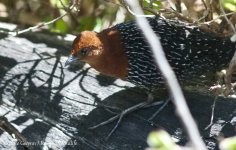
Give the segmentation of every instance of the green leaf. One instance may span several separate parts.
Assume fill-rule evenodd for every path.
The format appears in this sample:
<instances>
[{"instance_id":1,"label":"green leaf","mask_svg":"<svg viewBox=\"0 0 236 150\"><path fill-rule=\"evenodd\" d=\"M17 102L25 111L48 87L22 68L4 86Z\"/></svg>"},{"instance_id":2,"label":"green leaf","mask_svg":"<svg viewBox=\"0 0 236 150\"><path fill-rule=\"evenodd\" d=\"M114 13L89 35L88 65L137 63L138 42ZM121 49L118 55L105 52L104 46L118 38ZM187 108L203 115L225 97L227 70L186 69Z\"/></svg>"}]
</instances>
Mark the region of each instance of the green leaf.
<instances>
[{"instance_id":1,"label":"green leaf","mask_svg":"<svg viewBox=\"0 0 236 150\"><path fill-rule=\"evenodd\" d=\"M151 9L153 12L158 12L158 10L159 10L163 7L161 2L157 0L153 1L152 5L150 1L151 0L144 0L143 3L143 7ZM144 10L145 14L148 15L152 15L154 14L146 10Z\"/></svg>"},{"instance_id":2,"label":"green leaf","mask_svg":"<svg viewBox=\"0 0 236 150\"><path fill-rule=\"evenodd\" d=\"M224 139L221 143L220 141L220 145L219 145L221 150L236 150L236 136L234 137Z\"/></svg>"},{"instance_id":3,"label":"green leaf","mask_svg":"<svg viewBox=\"0 0 236 150\"><path fill-rule=\"evenodd\" d=\"M100 32L100 31L102 27L102 22L103 24L102 19L98 18L97 17L95 25L93 30L99 32Z\"/></svg>"},{"instance_id":4,"label":"green leaf","mask_svg":"<svg viewBox=\"0 0 236 150\"><path fill-rule=\"evenodd\" d=\"M68 32L69 28L68 24L66 24L66 21L65 23L62 19L57 21L56 21L55 26L56 27L52 30L56 32L64 33Z\"/></svg>"},{"instance_id":5,"label":"green leaf","mask_svg":"<svg viewBox=\"0 0 236 150\"><path fill-rule=\"evenodd\" d=\"M232 11L236 11L236 0L221 0L222 5L223 3L224 8L229 10Z\"/></svg>"},{"instance_id":6,"label":"green leaf","mask_svg":"<svg viewBox=\"0 0 236 150\"><path fill-rule=\"evenodd\" d=\"M88 16L86 16L82 18L79 20L80 25L79 25L77 30L80 31L89 30L93 30L96 25L96 18L94 17Z\"/></svg>"},{"instance_id":7,"label":"green leaf","mask_svg":"<svg viewBox=\"0 0 236 150\"><path fill-rule=\"evenodd\" d=\"M154 148L158 148L160 150L173 150L175 146L175 144L172 140L168 133L163 130L159 130L161 131L156 131L152 132L148 135L147 142L150 147Z\"/></svg>"},{"instance_id":8,"label":"green leaf","mask_svg":"<svg viewBox=\"0 0 236 150\"><path fill-rule=\"evenodd\" d=\"M63 7L61 3L62 2L64 6L67 6L69 4L69 0L61 0L61 2L58 0L50 0L51 4L58 7Z\"/></svg>"},{"instance_id":9,"label":"green leaf","mask_svg":"<svg viewBox=\"0 0 236 150\"><path fill-rule=\"evenodd\" d=\"M156 0L155 0L152 5L152 9L154 10L158 10L162 8L162 3L160 1ZM146 7L150 7L151 9L151 1L149 0L145 0L143 4L145 8Z\"/></svg>"}]
</instances>

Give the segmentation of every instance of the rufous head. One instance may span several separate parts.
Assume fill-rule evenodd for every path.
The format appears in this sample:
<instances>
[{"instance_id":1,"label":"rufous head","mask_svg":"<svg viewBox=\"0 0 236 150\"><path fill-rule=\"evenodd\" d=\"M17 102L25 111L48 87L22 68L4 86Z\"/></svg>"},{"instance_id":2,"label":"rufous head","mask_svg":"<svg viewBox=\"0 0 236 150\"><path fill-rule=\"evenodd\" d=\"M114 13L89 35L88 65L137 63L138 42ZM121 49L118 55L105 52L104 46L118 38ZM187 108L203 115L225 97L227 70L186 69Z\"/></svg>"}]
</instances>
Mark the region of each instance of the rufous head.
<instances>
[{"instance_id":1,"label":"rufous head","mask_svg":"<svg viewBox=\"0 0 236 150\"><path fill-rule=\"evenodd\" d=\"M99 38L97 33L93 31L83 31L85 32L81 32L75 39L73 43L71 53L68 59L65 64L65 65L69 65L73 62L76 62L77 60L86 62L90 64L96 62L96 59L100 59L99 58L102 53L103 49L103 45Z\"/></svg>"},{"instance_id":2,"label":"rufous head","mask_svg":"<svg viewBox=\"0 0 236 150\"><path fill-rule=\"evenodd\" d=\"M72 48L71 54L65 64L66 65L68 65L72 63L72 62L83 61L87 63L92 67L98 71L102 73L107 75L124 79L127 75L128 61L127 57L124 51L120 35L118 31L113 28L109 28L106 30L101 31L103 32L98 33L91 31L85 31L80 33L75 39L73 43Z\"/></svg>"}]
</instances>

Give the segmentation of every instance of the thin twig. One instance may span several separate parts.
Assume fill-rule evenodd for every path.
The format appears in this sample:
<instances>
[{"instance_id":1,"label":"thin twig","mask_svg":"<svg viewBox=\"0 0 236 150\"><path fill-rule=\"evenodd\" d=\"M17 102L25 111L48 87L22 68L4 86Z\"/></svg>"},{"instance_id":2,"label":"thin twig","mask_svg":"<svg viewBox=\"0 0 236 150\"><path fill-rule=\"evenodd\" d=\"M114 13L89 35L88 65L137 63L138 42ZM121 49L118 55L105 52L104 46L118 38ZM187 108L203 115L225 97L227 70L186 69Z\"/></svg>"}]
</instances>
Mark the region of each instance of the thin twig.
<instances>
[{"instance_id":1,"label":"thin twig","mask_svg":"<svg viewBox=\"0 0 236 150\"><path fill-rule=\"evenodd\" d=\"M205 0L207 1L207 5L209 10L208 14L209 12L209 17L211 17L207 19L212 20L213 18L213 10L212 6L213 0Z\"/></svg>"},{"instance_id":2,"label":"thin twig","mask_svg":"<svg viewBox=\"0 0 236 150\"><path fill-rule=\"evenodd\" d=\"M149 7L152 8L153 8L153 6L154 0L150 0Z\"/></svg>"},{"instance_id":3,"label":"thin twig","mask_svg":"<svg viewBox=\"0 0 236 150\"><path fill-rule=\"evenodd\" d=\"M231 91L231 89L232 85L231 87L232 74L233 72L236 67L236 51L233 57L230 62L228 69L227 68L225 79L226 89L224 93L227 97L229 95ZM222 6L222 4L220 1L220 9L224 16L224 17L232 29L235 35L236 33L236 31L234 26L231 21L230 21L226 15L224 10ZM232 42L236 42L234 41L236 40L232 41ZM236 50L236 47L235 48Z\"/></svg>"},{"instance_id":4,"label":"thin twig","mask_svg":"<svg viewBox=\"0 0 236 150\"><path fill-rule=\"evenodd\" d=\"M67 8L62 1L63 0L59 0L60 4L61 4L65 11L67 11Z\"/></svg>"},{"instance_id":5,"label":"thin twig","mask_svg":"<svg viewBox=\"0 0 236 150\"><path fill-rule=\"evenodd\" d=\"M176 77L167 60L164 53L159 39L156 35L147 21L146 18L136 17L137 23L138 25L141 29L142 30L145 37L149 43L153 52L155 60L167 83L171 93L173 97L173 103L175 104L177 112L183 124L192 143L195 150L207 150L207 149L204 143L201 138L196 124L191 115L188 107L185 100L179 84ZM143 14L142 10L137 2L138 1L130 0L125 0L136 14Z\"/></svg>"},{"instance_id":6,"label":"thin twig","mask_svg":"<svg viewBox=\"0 0 236 150\"><path fill-rule=\"evenodd\" d=\"M218 19L220 19L222 17L228 16L236 13L236 12L232 12L222 15L220 15L213 19L209 21L202 23L198 23L201 24L209 24L217 20Z\"/></svg>"},{"instance_id":7,"label":"thin twig","mask_svg":"<svg viewBox=\"0 0 236 150\"><path fill-rule=\"evenodd\" d=\"M227 96L231 93L231 86L232 88L231 82L232 78L232 74L236 67L236 51L233 57L230 62L228 69L226 70L225 81L226 89L224 93L226 97ZM224 10L222 6L222 4L220 1L220 9L224 16L224 17L232 29L235 35L236 33L236 31L234 26L231 21L230 21L226 15ZM233 42L235 42L235 39L232 40L232 37L231 40ZM233 38L235 36L234 34ZM236 47L235 48L236 50Z\"/></svg>"},{"instance_id":8,"label":"thin twig","mask_svg":"<svg viewBox=\"0 0 236 150\"><path fill-rule=\"evenodd\" d=\"M128 5L126 5L126 10L127 8L128 12L134 16L139 17L154 17L156 15L147 15L143 14L141 15L136 13L132 11Z\"/></svg>"},{"instance_id":9,"label":"thin twig","mask_svg":"<svg viewBox=\"0 0 236 150\"><path fill-rule=\"evenodd\" d=\"M172 9L176 11L176 7L174 3L170 0L167 0L167 1L171 7Z\"/></svg>"},{"instance_id":10,"label":"thin twig","mask_svg":"<svg viewBox=\"0 0 236 150\"><path fill-rule=\"evenodd\" d=\"M155 15L156 17L158 14L158 12L157 12L152 9L148 7L143 7L143 10L147 11Z\"/></svg>"},{"instance_id":11,"label":"thin twig","mask_svg":"<svg viewBox=\"0 0 236 150\"><path fill-rule=\"evenodd\" d=\"M183 12L182 11L181 6L181 0L176 0L176 8L179 13Z\"/></svg>"},{"instance_id":12,"label":"thin twig","mask_svg":"<svg viewBox=\"0 0 236 150\"><path fill-rule=\"evenodd\" d=\"M224 91L224 95L227 96L231 93L231 89L232 87L231 83L232 79L232 74L236 67L236 51L233 57L230 62L228 69L226 70L225 81L226 90Z\"/></svg>"},{"instance_id":13,"label":"thin twig","mask_svg":"<svg viewBox=\"0 0 236 150\"><path fill-rule=\"evenodd\" d=\"M184 16L176 11L172 9L171 10L169 9L165 9L163 10L159 10L159 13L171 13L175 16L170 17L172 18L176 17L180 19L181 20L183 20L189 23L193 23L194 21L192 19L185 16Z\"/></svg>"},{"instance_id":14,"label":"thin twig","mask_svg":"<svg viewBox=\"0 0 236 150\"><path fill-rule=\"evenodd\" d=\"M234 26L230 20L227 18L229 17L227 17L222 5L222 3L220 0L219 4L220 2L220 9L223 14L224 17L232 29L235 34L236 32L235 27Z\"/></svg>"},{"instance_id":15,"label":"thin twig","mask_svg":"<svg viewBox=\"0 0 236 150\"><path fill-rule=\"evenodd\" d=\"M35 26L31 27L28 28L20 31L12 32L8 32L9 35L16 36L20 34L28 32L33 31L42 27L45 26L49 25L61 19L68 14L68 10L65 14L63 14L60 16L48 22L41 23ZM73 0L73 2L71 6L70 5L69 10L72 10L76 5L78 0Z\"/></svg>"},{"instance_id":16,"label":"thin twig","mask_svg":"<svg viewBox=\"0 0 236 150\"><path fill-rule=\"evenodd\" d=\"M200 22L202 20L207 18L207 20L212 20L212 9L211 5L212 1L209 2L209 0L206 0L206 2L203 0L201 0L205 8L205 10L202 17L195 22L196 24L196 22ZM209 17L210 15L210 19Z\"/></svg>"}]
</instances>

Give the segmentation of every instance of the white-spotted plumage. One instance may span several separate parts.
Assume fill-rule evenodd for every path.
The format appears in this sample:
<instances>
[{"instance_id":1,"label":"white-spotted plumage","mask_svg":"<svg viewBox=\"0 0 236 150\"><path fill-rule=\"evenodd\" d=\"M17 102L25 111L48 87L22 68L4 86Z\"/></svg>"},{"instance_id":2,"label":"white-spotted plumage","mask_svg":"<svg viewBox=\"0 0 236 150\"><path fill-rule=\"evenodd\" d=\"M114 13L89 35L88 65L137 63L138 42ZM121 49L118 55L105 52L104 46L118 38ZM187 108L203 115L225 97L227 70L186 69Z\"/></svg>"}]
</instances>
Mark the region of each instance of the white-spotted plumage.
<instances>
[{"instance_id":1,"label":"white-spotted plumage","mask_svg":"<svg viewBox=\"0 0 236 150\"><path fill-rule=\"evenodd\" d=\"M166 56L170 64L174 70L177 76L180 81L187 81L199 76L210 71L212 72L222 68L228 64L234 53L235 49L235 43L231 42L229 38L224 38L218 37L212 33L208 33L201 31L198 27L194 26L189 26L182 23L182 22L167 20L160 17L154 18L147 18L150 24L155 33L159 36ZM137 85L145 87L151 89L156 88L160 85L164 83L162 76L154 61L150 47L143 35L141 31L137 26L136 21L131 21L131 22L119 24L114 27L120 32L122 40L128 59L128 73L127 80Z\"/></svg>"}]
</instances>

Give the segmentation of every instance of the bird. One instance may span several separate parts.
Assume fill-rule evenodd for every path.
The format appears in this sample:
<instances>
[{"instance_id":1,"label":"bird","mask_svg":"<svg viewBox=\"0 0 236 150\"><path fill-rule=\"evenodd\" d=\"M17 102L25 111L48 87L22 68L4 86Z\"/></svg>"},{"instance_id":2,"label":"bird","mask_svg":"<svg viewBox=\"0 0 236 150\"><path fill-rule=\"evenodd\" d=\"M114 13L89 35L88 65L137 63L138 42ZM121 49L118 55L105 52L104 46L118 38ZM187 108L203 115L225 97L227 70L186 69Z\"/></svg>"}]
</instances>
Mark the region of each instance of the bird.
<instances>
[{"instance_id":1,"label":"bird","mask_svg":"<svg viewBox=\"0 0 236 150\"><path fill-rule=\"evenodd\" d=\"M165 85L165 82L154 60L154 57L150 46L148 42L145 38L142 31L138 26L136 21L133 20L128 22L118 24L103 30L101 32L89 31L83 31L73 41L71 54L65 64L68 65L81 61L87 62L90 66L103 74L125 80L150 91L154 90ZM157 36L159 37L166 57L177 77L180 83L186 83L208 72L214 72L222 69L227 66L234 54L235 50L235 42L231 41L229 37L223 37L219 36L214 33L201 30L197 25L189 25L183 22L176 20L167 19L160 16L155 17L147 18L148 22ZM136 105L139 107L148 104L144 102L142 105Z\"/></svg>"},{"instance_id":2,"label":"bird","mask_svg":"<svg viewBox=\"0 0 236 150\"><path fill-rule=\"evenodd\" d=\"M151 49L135 21L129 21L131 22L118 24L110 28L104 30L98 33L93 31L85 31L80 33L74 40L71 54L65 64L68 65L78 60L85 62L98 71L106 75L126 80L136 85L150 89L163 85L164 81L160 72L154 61ZM154 31L159 36L164 51L168 61L176 74L179 81L187 81L193 78L201 75L209 71L216 71L225 67L231 59L235 50L235 43L230 40L230 38L225 38L219 37L212 33L203 32L198 26L184 26L183 24L169 21L160 17L156 18L147 18Z\"/></svg>"}]
</instances>

